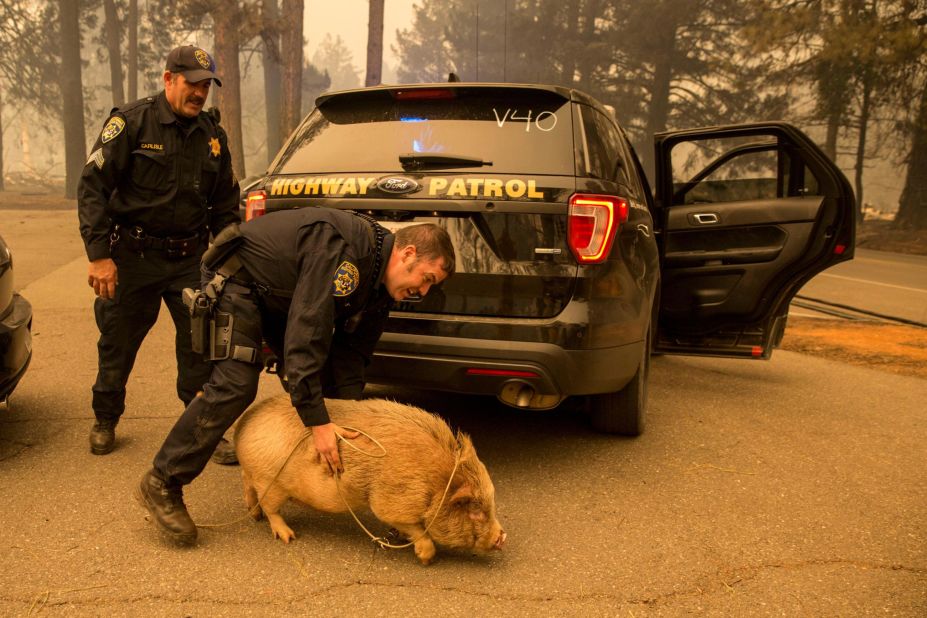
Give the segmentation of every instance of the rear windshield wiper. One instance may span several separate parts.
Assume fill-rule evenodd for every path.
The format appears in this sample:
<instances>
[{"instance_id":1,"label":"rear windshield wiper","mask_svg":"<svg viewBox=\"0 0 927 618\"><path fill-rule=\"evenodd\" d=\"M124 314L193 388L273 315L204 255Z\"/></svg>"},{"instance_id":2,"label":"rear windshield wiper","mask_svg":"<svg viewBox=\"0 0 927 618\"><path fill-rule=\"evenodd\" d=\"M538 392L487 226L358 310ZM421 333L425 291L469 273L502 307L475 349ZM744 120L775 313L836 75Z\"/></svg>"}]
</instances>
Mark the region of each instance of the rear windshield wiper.
<instances>
[{"instance_id":1,"label":"rear windshield wiper","mask_svg":"<svg viewBox=\"0 0 927 618\"><path fill-rule=\"evenodd\" d=\"M492 166L492 161L485 161L481 158L458 155L447 153L405 153L399 155L399 160L405 170L418 170L426 168L457 167L473 167Z\"/></svg>"}]
</instances>

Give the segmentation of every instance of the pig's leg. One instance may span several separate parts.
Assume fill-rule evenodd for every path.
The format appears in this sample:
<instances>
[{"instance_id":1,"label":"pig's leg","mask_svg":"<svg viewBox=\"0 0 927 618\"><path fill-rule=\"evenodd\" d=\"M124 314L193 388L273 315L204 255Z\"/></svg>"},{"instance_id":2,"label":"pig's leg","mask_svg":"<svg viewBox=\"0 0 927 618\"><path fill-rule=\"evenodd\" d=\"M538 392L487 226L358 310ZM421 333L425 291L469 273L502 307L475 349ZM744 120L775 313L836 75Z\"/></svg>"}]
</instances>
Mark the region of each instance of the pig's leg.
<instances>
[{"instance_id":1,"label":"pig's leg","mask_svg":"<svg viewBox=\"0 0 927 618\"><path fill-rule=\"evenodd\" d=\"M414 543L414 548L415 554L422 564L427 566L432 562L436 554L436 549L432 540L425 532L424 527L416 524L405 524L385 521L385 523L395 528L405 535L409 539L416 539Z\"/></svg>"},{"instance_id":2,"label":"pig's leg","mask_svg":"<svg viewBox=\"0 0 927 618\"><path fill-rule=\"evenodd\" d=\"M282 490L272 487L264 493L260 501L261 507L269 522L274 538L278 538L285 543L289 543L296 535L287 525L284 519L279 515L278 510L288 500L288 495Z\"/></svg>"},{"instance_id":3,"label":"pig's leg","mask_svg":"<svg viewBox=\"0 0 927 618\"><path fill-rule=\"evenodd\" d=\"M253 520L258 521L262 518L263 514L262 510L258 503L259 498L252 481L250 474L243 470L242 473L244 497L249 514Z\"/></svg>"}]
</instances>

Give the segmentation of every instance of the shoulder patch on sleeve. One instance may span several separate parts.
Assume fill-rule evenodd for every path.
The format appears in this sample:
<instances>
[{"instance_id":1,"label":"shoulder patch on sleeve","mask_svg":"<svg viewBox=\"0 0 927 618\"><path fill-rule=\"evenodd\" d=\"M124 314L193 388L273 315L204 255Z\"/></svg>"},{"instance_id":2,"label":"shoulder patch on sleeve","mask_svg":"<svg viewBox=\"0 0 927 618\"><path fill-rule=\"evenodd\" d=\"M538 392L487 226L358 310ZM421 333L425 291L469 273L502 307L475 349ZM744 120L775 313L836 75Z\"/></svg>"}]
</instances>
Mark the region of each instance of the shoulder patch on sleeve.
<instances>
[{"instance_id":1,"label":"shoulder patch on sleeve","mask_svg":"<svg viewBox=\"0 0 927 618\"><path fill-rule=\"evenodd\" d=\"M119 135L123 130L125 126L125 120L118 116L112 116L108 121L104 127L101 134L101 140L103 144L107 143Z\"/></svg>"},{"instance_id":2,"label":"shoulder patch on sleeve","mask_svg":"<svg viewBox=\"0 0 927 618\"><path fill-rule=\"evenodd\" d=\"M98 169L102 169L103 165L105 161L103 153L101 148L97 148L90 156L86 164L88 165L94 163Z\"/></svg>"},{"instance_id":3,"label":"shoulder patch on sleeve","mask_svg":"<svg viewBox=\"0 0 927 618\"><path fill-rule=\"evenodd\" d=\"M341 264L335 274L333 281L333 296L340 297L348 296L356 289L359 282L359 273L355 265L345 260Z\"/></svg>"}]
</instances>

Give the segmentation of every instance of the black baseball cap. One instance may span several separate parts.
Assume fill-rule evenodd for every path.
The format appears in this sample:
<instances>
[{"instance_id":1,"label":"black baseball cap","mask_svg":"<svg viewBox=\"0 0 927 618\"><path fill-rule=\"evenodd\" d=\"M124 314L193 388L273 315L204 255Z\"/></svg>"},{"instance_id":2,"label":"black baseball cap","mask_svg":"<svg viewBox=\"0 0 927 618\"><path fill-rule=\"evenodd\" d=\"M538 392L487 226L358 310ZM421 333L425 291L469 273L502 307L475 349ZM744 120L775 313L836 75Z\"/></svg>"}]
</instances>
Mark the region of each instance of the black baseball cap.
<instances>
[{"instance_id":1,"label":"black baseball cap","mask_svg":"<svg viewBox=\"0 0 927 618\"><path fill-rule=\"evenodd\" d=\"M201 48L190 45L176 47L167 55L166 70L172 73L180 73L190 82L197 82L206 79L213 79L220 88L222 83L215 72L217 66L211 55Z\"/></svg>"}]
</instances>

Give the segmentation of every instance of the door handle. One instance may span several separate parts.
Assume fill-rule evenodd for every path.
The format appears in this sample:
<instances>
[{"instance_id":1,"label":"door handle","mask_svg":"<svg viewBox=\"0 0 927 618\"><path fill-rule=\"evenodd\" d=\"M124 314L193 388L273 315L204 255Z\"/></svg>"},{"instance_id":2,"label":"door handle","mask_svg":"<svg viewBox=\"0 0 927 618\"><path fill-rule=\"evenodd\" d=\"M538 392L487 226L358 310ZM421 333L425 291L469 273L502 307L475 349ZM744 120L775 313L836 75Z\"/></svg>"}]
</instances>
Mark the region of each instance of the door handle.
<instances>
[{"instance_id":1,"label":"door handle","mask_svg":"<svg viewBox=\"0 0 927 618\"><path fill-rule=\"evenodd\" d=\"M711 225L720 223L720 217L715 213L694 213L689 215L690 224L699 225Z\"/></svg>"}]
</instances>

